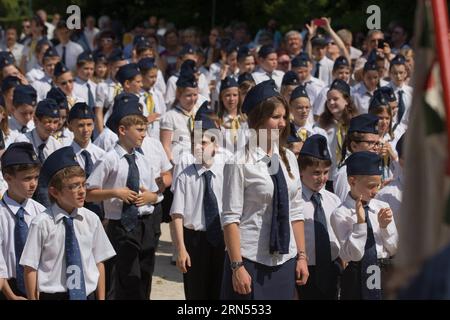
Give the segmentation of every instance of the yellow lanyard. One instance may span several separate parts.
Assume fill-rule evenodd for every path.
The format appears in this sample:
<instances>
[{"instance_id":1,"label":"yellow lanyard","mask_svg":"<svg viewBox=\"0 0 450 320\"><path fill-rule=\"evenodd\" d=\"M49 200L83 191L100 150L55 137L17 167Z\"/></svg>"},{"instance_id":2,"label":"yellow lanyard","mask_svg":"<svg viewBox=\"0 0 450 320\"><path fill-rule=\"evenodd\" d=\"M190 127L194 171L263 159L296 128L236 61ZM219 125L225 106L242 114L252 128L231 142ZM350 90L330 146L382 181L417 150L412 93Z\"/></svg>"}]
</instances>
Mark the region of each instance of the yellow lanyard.
<instances>
[{"instance_id":1,"label":"yellow lanyard","mask_svg":"<svg viewBox=\"0 0 450 320\"><path fill-rule=\"evenodd\" d=\"M231 120L231 134L232 140L235 144L237 141L237 134L238 130L240 127L240 118L241 117L237 116Z\"/></svg>"},{"instance_id":2,"label":"yellow lanyard","mask_svg":"<svg viewBox=\"0 0 450 320\"><path fill-rule=\"evenodd\" d=\"M118 83L116 83L114 87L114 89L113 98L114 98L119 94L121 93L123 89L121 85Z\"/></svg>"},{"instance_id":3,"label":"yellow lanyard","mask_svg":"<svg viewBox=\"0 0 450 320\"><path fill-rule=\"evenodd\" d=\"M297 130L297 136L301 139L302 143L303 141L304 143L308 136L308 133L306 129L305 128L301 128Z\"/></svg>"},{"instance_id":4,"label":"yellow lanyard","mask_svg":"<svg viewBox=\"0 0 450 320\"><path fill-rule=\"evenodd\" d=\"M342 158L342 149L344 140L344 136L346 132L346 126L344 125L340 122L338 122L337 125L337 129L336 136L337 140L336 157L336 162L339 163L341 162Z\"/></svg>"},{"instance_id":5,"label":"yellow lanyard","mask_svg":"<svg viewBox=\"0 0 450 320\"><path fill-rule=\"evenodd\" d=\"M194 126L195 118L193 112L188 112L182 108L178 106L176 108L183 114L187 117L189 117L188 122L187 124L190 131L191 132L195 131L194 130Z\"/></svg>"},{"instance_id":6,"label":"yellow lanyard","mask_svg":"<svg viewBox=\"0 0 450 320\"><path fill-rule=\"evenodd\" d=\"M30 43L30 48L28 58L30 62L31 60L31 59L33 55L34 53L35 55L36 44L37 46L37 41L33 39Z\"/></svg>"},{"instance_id":7,"label":"yellow lanyard","mask_svg":"<svg viewBox=\"0 0 450 320\"><path fill-rule=\"evenodd\" d=\"M67 97L67 99L70 109L73 107L76 101L75 98L74 98L70 96L71 97Z\"/></svg>"},{"instance_id":8,"label":"yellow lanyard","mask_svg":"<svg viewBox=\"0 0 450 320\"><path fill-rule=\"evenodd\" d=\"M155 103L153 99L152 94L148 92L145 92L144 95L146 99L146 104L147 110L149 115L153 113L154 111Z\"/></svg>"}]
</instances>

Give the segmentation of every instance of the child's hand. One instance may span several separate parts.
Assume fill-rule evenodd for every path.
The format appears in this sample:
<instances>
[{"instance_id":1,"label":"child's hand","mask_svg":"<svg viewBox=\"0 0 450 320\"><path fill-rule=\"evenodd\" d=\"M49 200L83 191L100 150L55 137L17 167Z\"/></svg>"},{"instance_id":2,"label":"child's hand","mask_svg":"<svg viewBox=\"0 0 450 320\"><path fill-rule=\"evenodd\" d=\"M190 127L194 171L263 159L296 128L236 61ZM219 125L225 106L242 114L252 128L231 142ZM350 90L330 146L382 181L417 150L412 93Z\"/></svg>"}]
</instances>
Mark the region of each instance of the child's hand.
<instances>
[{"instance_id":1,"label":"child's hand","mask_svg":"<svg viewBox=\"0 0 450 320\"><path fill-rule=\"evenodd\" d=\"M362 200L362 195L360 195L360 196L356 201L355 209L356 209L357 218L357 222L358 224L363 223L365 223L365 211L363 207Z\"/></svg>"},{"instance_id":2,"label":"child's hand","mask_svg":"<svg viewBox=\"0 0 450 320\"><path fill-rule=\"evenodd\" d=\"M176 264L179 270L183 273L187 273L188 266L189 267L191 267L191 260L187 250L183 249L185 250L181 250L178 252Z\"/></svg>"},{"instance_id":3,"label":"child's hand","mask_svg":"<svg viewBox=\"0 0 450 320\"><path fill-rule=\"evenodd\" d=\"M393 218L393 214L391 209L389 208L383 208L382 210L381 208L378 214L378 221L381 229L386 229L388 225L392 222Z\"/></svg>"},{"instance_id":4,"label":"child's hand","mask_svg":"<svg viewBox=\"0 0 450 320\"><path fill-rule=\"evenodd\" d=\"M151 192L146 189L142 187L141 186L140 191L141 193L138 194L135 202L134 203L137 207L143 206L150 203L154 203L157 199L157 194L153 192Z\"/></svg>"},{"instance_id":5,"label":"child's hand","mask_svg":"<svg viewBox=\"0 0 450 320\"><path fill-rule=\"evenodd\" d=\"M127 188L120 188L115 190L116 194L116 198L118 198L128 204L135 203L135 202L137 199L137 193Z\"/></svg>"},{"instance_id":6,"label":"child's hand","mask_svg":"<svg viewBox=\"0 0 450 320\"><path fill-rule=\"evenodd\" d=\"M153 123L155 120L159 119L160 115L161 114L154 112L156 113L153 113L148 116L147 115L147 120L149 124Z\"/></svg>"}]
</instances>

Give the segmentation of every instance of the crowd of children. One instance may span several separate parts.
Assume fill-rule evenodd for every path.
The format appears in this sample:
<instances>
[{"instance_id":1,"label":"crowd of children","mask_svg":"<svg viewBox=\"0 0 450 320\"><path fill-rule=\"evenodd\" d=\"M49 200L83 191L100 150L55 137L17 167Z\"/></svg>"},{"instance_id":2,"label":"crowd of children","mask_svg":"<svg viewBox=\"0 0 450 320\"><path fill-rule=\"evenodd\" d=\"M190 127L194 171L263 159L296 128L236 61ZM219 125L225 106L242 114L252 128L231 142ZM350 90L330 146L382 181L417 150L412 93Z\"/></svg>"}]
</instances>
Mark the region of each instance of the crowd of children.
<instances>
[{"instance_id":1,"label":"crowd of children","mask_svg":"<svg viewBox=\"0 0 450 320\"><path fill-rule=\"evenodd\" d=\"M115 31L94 29L91 16L83 31L74 33L62 19L54 27L54 34L45 35L46 23L39 15L30 20L34 33L23 35L23 53L14 55L11 42L0 53L0 146L1 162L0 191L0 299L80 300L91 299L149 299L162 222L170 222L176 267L182 272L186 299L383 299L384 282L397 249L398 236L396 224L400 210L405 158L402 147L412 103L412 89L408 84L413 74L413 53L406 42L390 41L381 30L368 32L361 51L353 47L350 30L333 31L330 18L315 19L302 30L287 31L283 41L260 36L254 41L246 40L237 33L214 28L203 47L195 30L135 28L130 43L119 43ZM246 29L241 23L233 31Z\"/></svg>"}]
</instances>

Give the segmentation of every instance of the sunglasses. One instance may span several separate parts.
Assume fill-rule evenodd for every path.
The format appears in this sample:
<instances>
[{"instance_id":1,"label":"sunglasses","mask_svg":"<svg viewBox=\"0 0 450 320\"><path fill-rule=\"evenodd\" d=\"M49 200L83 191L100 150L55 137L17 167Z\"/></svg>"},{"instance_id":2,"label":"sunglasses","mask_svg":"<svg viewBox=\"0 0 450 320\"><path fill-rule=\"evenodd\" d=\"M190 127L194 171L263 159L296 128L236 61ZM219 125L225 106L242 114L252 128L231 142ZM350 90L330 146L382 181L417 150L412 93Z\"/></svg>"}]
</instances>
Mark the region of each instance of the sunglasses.
<instances>
[{"instance_id":1,"label":"sunglasses","mask_svg":"<svg viewBox=\"0 0 450 320\"><path fill-rule=\"evenodd\" d=\"M64 86L68 84L72 84L74 80L72 79L69 80L60 82L61 85Z\"/></svg>"}]
</instances>

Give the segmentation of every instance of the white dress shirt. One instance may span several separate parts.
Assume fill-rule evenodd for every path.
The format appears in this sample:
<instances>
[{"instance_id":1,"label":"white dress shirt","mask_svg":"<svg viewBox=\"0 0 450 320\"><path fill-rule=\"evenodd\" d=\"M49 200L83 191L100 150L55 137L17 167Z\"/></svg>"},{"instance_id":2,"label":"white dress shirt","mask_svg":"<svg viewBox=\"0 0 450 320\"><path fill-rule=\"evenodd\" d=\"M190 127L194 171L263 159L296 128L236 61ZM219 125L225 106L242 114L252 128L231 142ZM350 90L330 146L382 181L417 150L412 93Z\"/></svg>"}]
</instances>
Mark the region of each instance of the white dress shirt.
<instances>
[{"instance_id":1,"label":"white dress shirt","mask_svg":"<svg viewBox=\"0 0 450 320\"><path fill-rule=\"evenodd\" d=\"M404 179L402 174L399 174L396 179L381 189L377 194L376 199L388 203L393 212L395 221L400 221L399 218L400 209L402 201L402 195L404 187Z\"/></svg>"},{"instance_id":2,"label":"white dress shirt","mask_svg":"<svg viewBox=\"0 0 450 320\"><path fill-rule=\"evenodd\" d=\"M23 142L28 142L32 144L37 155L38 155L38 147L43 143L45 143L45 146L43 150L44 158L45 159L51 154L55 151L63 147L63 145L53 137L51 136L44 142L39 136L35 128L33 130L24 134L19 138L18 137L18 141Z\"/></svg>"},{"instance_id":3,"label":"white dress shirt","mask_svg":"<svg viewBox=\"0 0 450 320\"><path fill-rule=\"evenodd\" d=\"M112 257L116 254L105 232L100 220L96 214L85 208L77 208L70 215L62 209L55 203L32 221L28 236L20 262L21 265L28 266L37 270L38 286L39 292L52 293L67 292L66 277L65 240L66 230L64 218L69 216L73 217L73 221L75 233L79 246L81 257L86 290L86 294L88 295L95 291L97 287L99 275L97 264L106 260Z\"/></svg>"},{"instance_id":4,"label":"white dress shirt","mask_svg":"<svg viewBox=\"0 0 450 320\"><path fill-rule=\"evenodd\" d=\"M83 48L77 43L73 42L69 40L69 42L63 45L62 43L58 44L55 48L58 54L61 58L61 62L63 62L64 64L63 57L63 47L67 48L66 49L66 51L65 58L66 56L65 66L70 70L75 72L77 61L78 56L83 52Z\"/></svg>"},{"instance_id":5,"label":"white dress shirt","mask_svg":"<svg viewBox=\"0 0 450 320\"><path fill-rule=\"evenodd\" d=\"M270 79L270 78L267 71L263 70L261 67L257 67L257 68L252 74L252 76L256 84L258 84L262 82ZM279 70L274 70L272 73L272 79L274 80L277 87L278 91L281 89L282 81L284 74L284 72Z\"/></svg>"},{"instance_id":6,"label":"white dress shirt","mask_svg":"<svg viewBox=\"0 0 450 320\"><path fill-rule=\"evenodd\" d=\"M84 150L88 151L91 157L94 166L95 168L96 163L105 156L106 152L94 144L90 142L89 143L85 149L81 148L78 143L77 144L74 140L70 145L73 149L77 159L77 161L84 170L85 166L85 157L81 154Z\"/></svg>"},{"instance_id":7,"label":"white dress shirt","mask_svg":"<svg viewBox=\"0 0 450 320\"><path fill-rule=\"evenodd\" d=\"M148 125L147 132L148 135L158 139L160 138L160 119L162 115L166 112L166 105L163 97L161 93L153 87L147 92L142 90L140 94L140 98L143 102L143 113L146 117L150 115L146 102L147 100L146 94L151 94L154 104L153 113L159 113L160 117L155 120L155 121Z\"/></svg>"},{"instance_id":8,"label":"white dress shirt","mask_svg":"<svg viewBox=\"0 0 450 320\"><path fill-rule=\"evenodd\" d=\"M308 257L308 265L316 265L315 242L314 211L315 213L314 205L311 199L314 192L302 183L302 195L304 203L304 207L303 212L305 220L305 233L306 253ZM327 229L330 240L331 252L330 261L334 261L339 255L339 243L330 224L330 217L334 210L340 206L341 202L336 195L322 188L319 192L321 197L321 201L327 223Z\"/></svg>"},{"instance_id":9,"label":"white dress shirt","mask_svg":"<svg viewBox=\"0 0 450 320\"><path fill-rule=\"evenodd\" d=\"M359 114L364 114L368 113L368 112L370 101L373 95L373 92L371 92L370 93L362 81L360 84L358 84L354 87L352 95L355 106Z\"/></svg>"},{"instance_id":10,"label":"white dress shirt","mask_svg":"<svg viewBox=\"0 0 450 320\"><path fill-rule=\"evenodd\" d=\"M108 78L108 79L98 84L96 88L95 97L96 100L95 105L96 107L108 110L104 114L104 123L105 125L108 118L112 111L112 107L114 103L115 93L119 94L122 90L122 86L118 83Z\"/></svg>"},{"instance_id":11,"label":"white dress shirt","mask_svg":"<svg viewBox=\"0 0 450 320\"><path fill-rule=\"evenodd\" d=\"M124 148L117 143L114 148L107 153L97 164L87 181L87 189L113 189L126 187L129 165L125 157L127 153ZM139 171L139 186L143 187L151 192L157 192L158 188L155 181L156 177L148 160L139 152L134 152L135 156L135 161ZM105 219L120 220L121 218L123 205L123 201L118 198L112 198L103 201L105 214ZM137 208L140 216L145 215L152 214L154 210L154 205L148 204Z\"/></svg>"},{"instance_id":12,"label":"white dress shirt","mask_svg":"<svg viewBox=\"0 0 450 320\"><path fill-rule=\"evenodd\" d=\"M35 81L39 80L45 77L46 75L42 67L40 66L30 70L30 71L26 73L26 78L31 85L34 81Z\"/></svg>"},{"instance_id":13,"label":"white dress shirt","mask_svg":"<svg viewBox=\"0 0 450 320\"><path fill-rule=\"evenodd\" d=\"M313 63L313 68L311 72L311 75L315 76L314 75L316 71L317 63L321 64L320 65L319 71L319 75L318 79L324 82L326 86L327 85L330 85L333 79L332 74L333 67L334 65L334 61L325 56L318 62L314 60Z\"/></svg>"},{"instance_id":14,"label":"white dress shirt","mask_svg":"<svg viewBox=\"0 0 450 320\"><path fill-rule=\"evenodd\" d=\"M367 236L367 223L357 223L356 206L355 200L349 194L341 206L337 208L331 216L331 224L338 239L340 244L340 257L345 261L359 261L363 258ZM380 201L376 199L372 199L369 203L369 218L371 223L376 244L377 258L388 258L392 256L397 252L398 239L398 235L394 219L385 229L380 228L378 221L378 214L380 209L390 207L387 203Z\"/></svg>"},{"instance_id":15,"label":"white dress shirt","mask_svg":"<svg viewBox=\"0 0 450 320\"><path fill-rule=\"evenodd\" d=\"M10 198L6 191L0 203L0 250L7 267L7 278L16 278L16 268L15 241L14 231L17 219L16 215L21 206L25 210L24 219L29 228L31 221L38 215L45 211L46 208L36 201L32 199L27 199L21 204Z\"/></svg>"},{"instance_id":16,"label":"white dress shirt","mask_svg":"<svg viewBox=\"0 0 450 320\"><path fill-rule=\"evenodd\" d=\"M389 82L388 86L392 88L396 96L397 102L399 101L399 90L403 91L403 99L405 106L405 110L403 116L401 120L401 123L407 126L409 121L410 111L412 103L413 95L413 88L405 84L400 87L397 87L392 81L390 82ZM393 118L393 125L398 122L397 121L397 117L396 116L394 120Z\"/></svg>"},{"instance_id":17,"label":"white dress shirt","mask_svg":"<svg viewBox=\"0 0 450 320\"><path fill-rule=\"evenodd\" d=\"M350 190L350 187L348 183L347 176L346 166L345 164L343 165L337 169L337 172L334 180L333 181L333 188L334 192L339 198L342 202L344 202Z\"/></svg>"},{"instance_id":18,"label":"white dress shirt","mask_svg":"<svg viewBox=\"0 0 450 320\"><path fill-rule=\"evenodd\" d=\"M91 80L86 81L79 79L81 78L76 77L74 83L73 91L73 95L82 99L87 103L89 102L89 97L87 84L89 84L93 99L94 104L94 108L96 106L95 101L96 103L96 96L95 98L97 84L95 83Z\"/></svg>"},{"instance_id":19,"label":"white dress shirt","mask_svg":"<svg viewBox=\"0 0 450 320\"><path fill-rule=\"evenodd\" d=\"M226 164L224 171L224 184L229 191L223 192L223 212L222 216L223 226L234 223L239 225L241 239L240 240L241 253L243 257L255 262L270 266L280 265L297 255L297 248L291 225L290 226L290 242L288 254L270 254L269 248L272 213L272 203L274 188L268 167L265 161L267 154L258 146L257 148L249 151L247 155L237 154L235 160L235 164ZM286 150L286 154L294 179L290 178L282 160L280 163L288 188L289 207L290 221L304 220L302 190L296 156L290 150Z\"/></svg>"},{"instance_id":20,"label":"white dress shirt","mask_svg":"<svg viewBox=\"0 0 450 320\"><path fill-rule=\"evenodd\" d=\"M13 118L15 117L11 115L12 116L8 117L8 124L9 128L11 131L15 131L19 133L21 133L21 128L22 130L23 125L18 122L17 119ZM32 131L35 127L34 122L35 121L31 120L26 124L27 130L27 132Z\"/></svg>"},{"instance_id":21,"label":"white dress shirt","mask_svg":"<svg viewBox=\"0 0 450 320\"><path fill-rule=\"evenodd\" d=\"M200 165L191 164L179 174L175 182L174 195L170 214L179 214L183 216L183 223L185 228L197 231L206 231L205 216L203 202L205 190L205 179L202 174L208 170L213 173L211 181L213 191L216 197L219 210L219 214L222 210L223 175L224 164L214 163L211 168L206 168Z\"/></svg>"}]
</instances>

